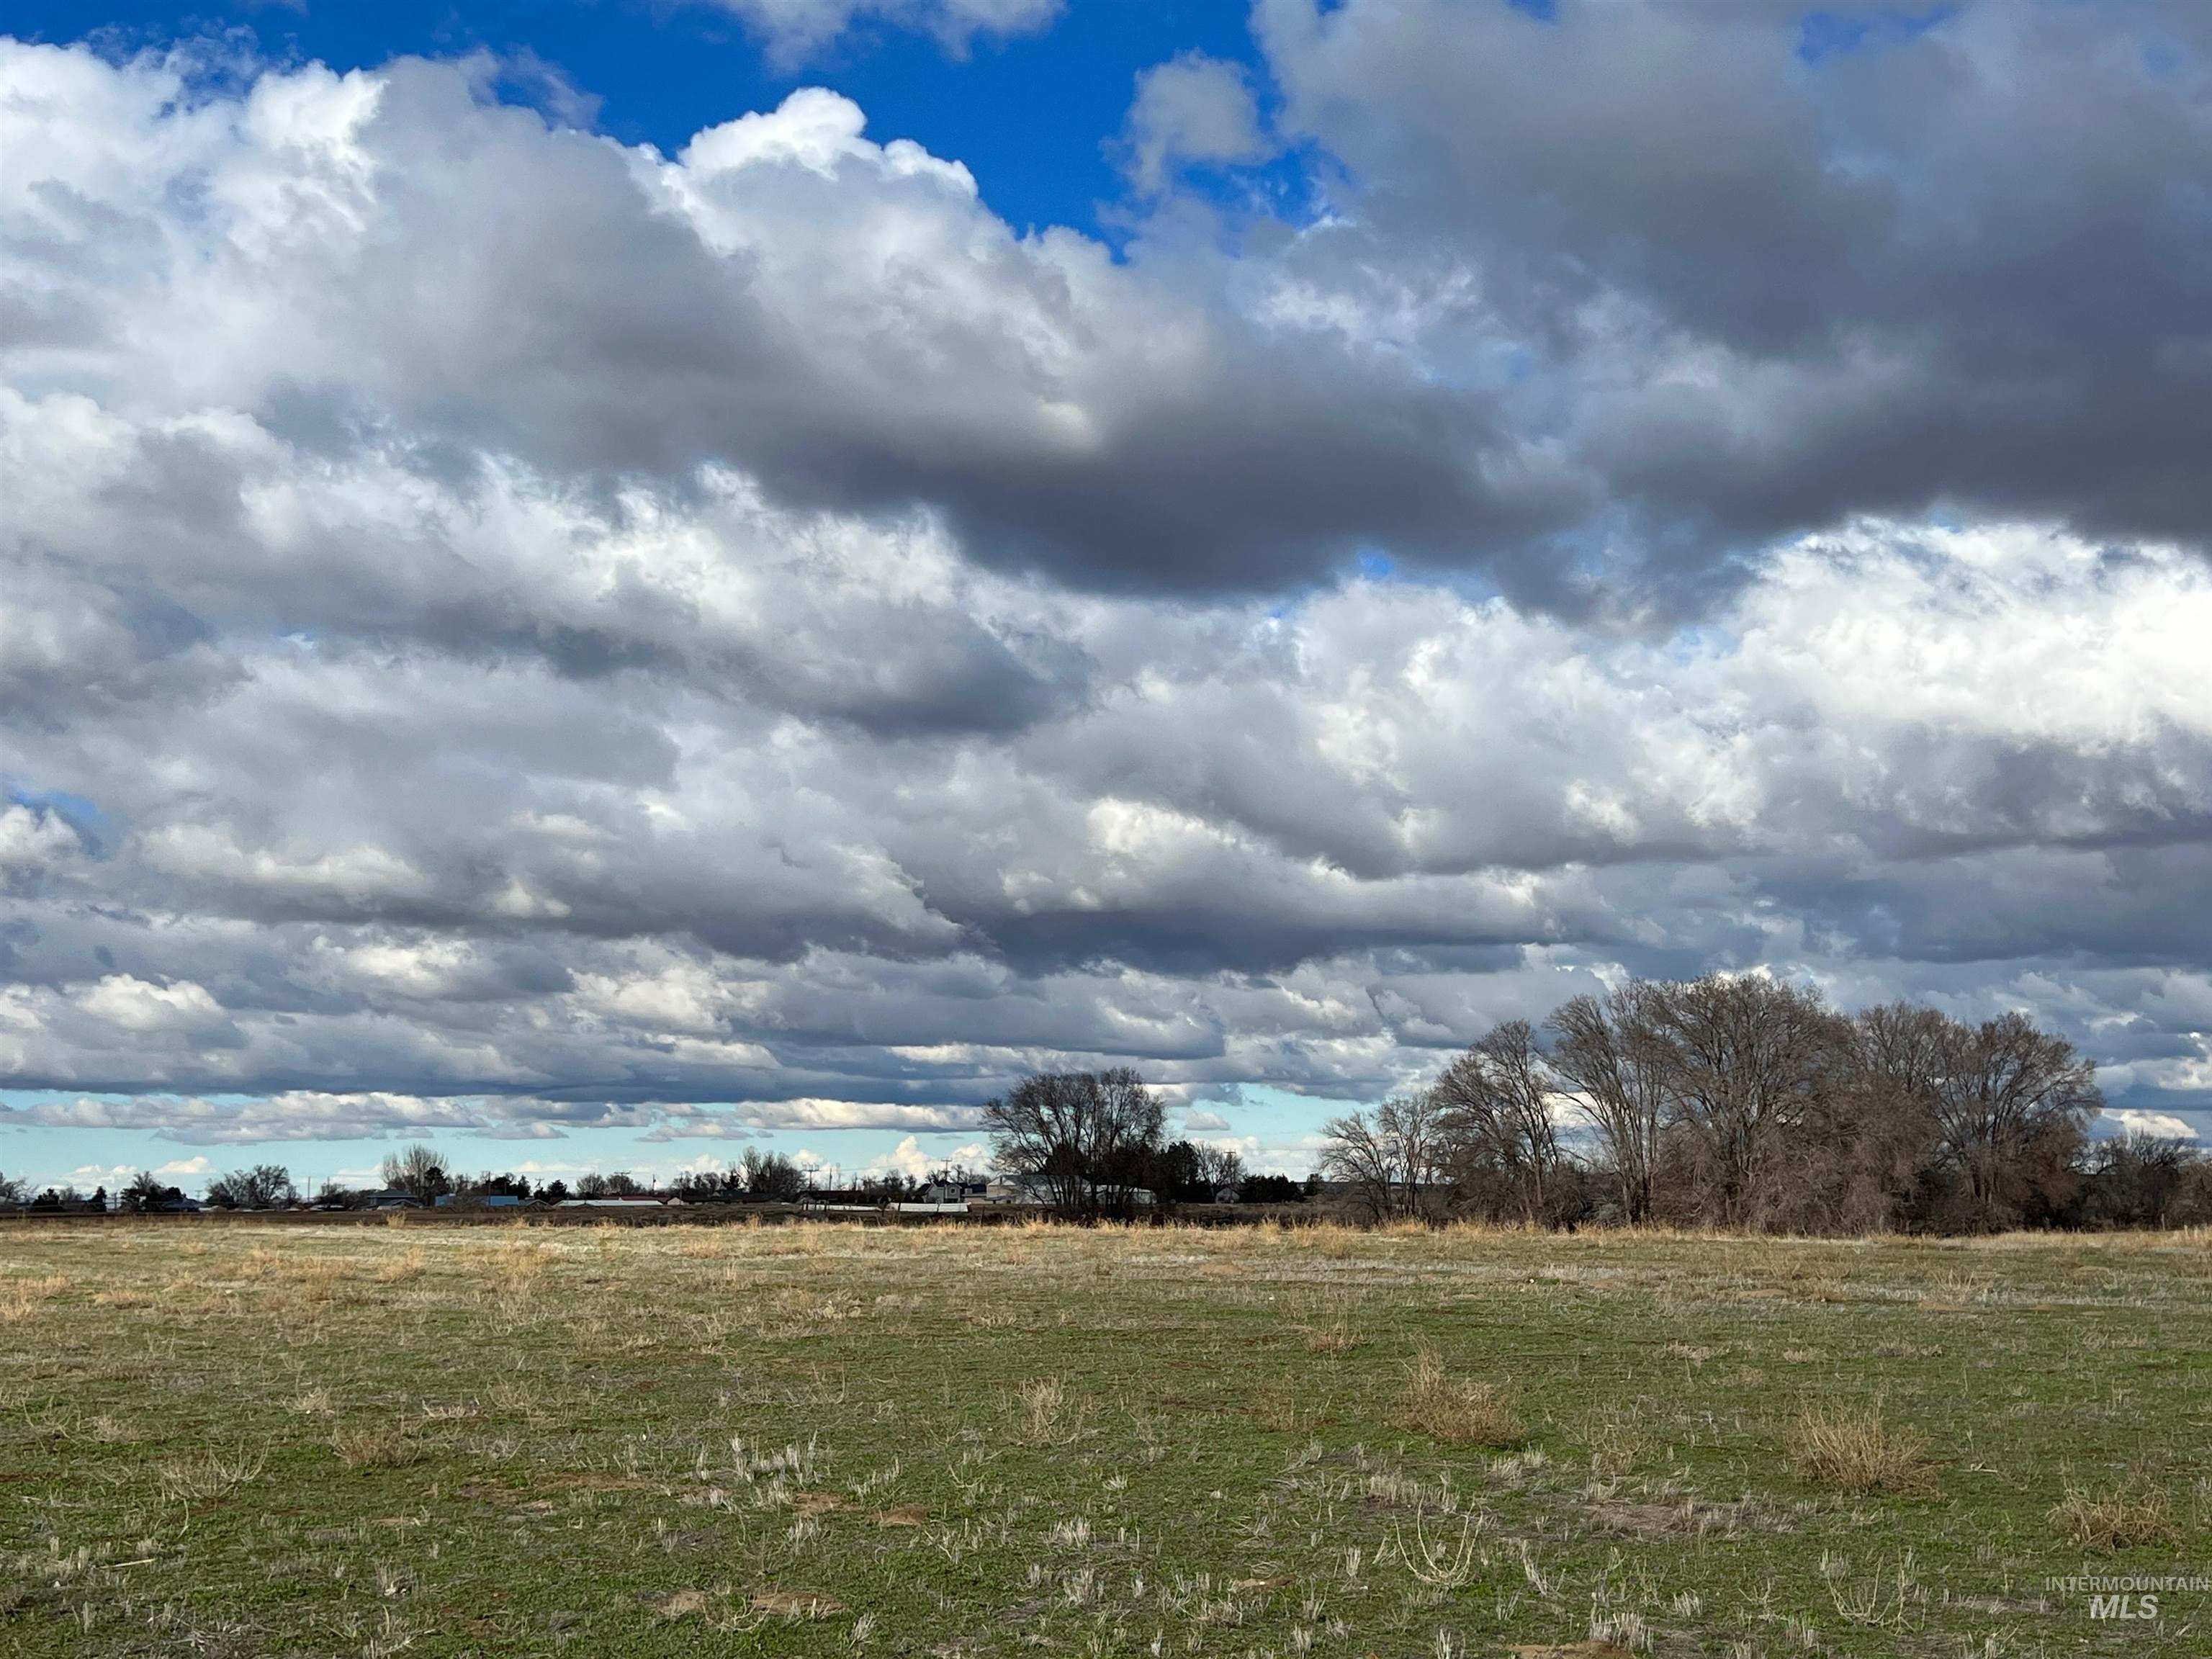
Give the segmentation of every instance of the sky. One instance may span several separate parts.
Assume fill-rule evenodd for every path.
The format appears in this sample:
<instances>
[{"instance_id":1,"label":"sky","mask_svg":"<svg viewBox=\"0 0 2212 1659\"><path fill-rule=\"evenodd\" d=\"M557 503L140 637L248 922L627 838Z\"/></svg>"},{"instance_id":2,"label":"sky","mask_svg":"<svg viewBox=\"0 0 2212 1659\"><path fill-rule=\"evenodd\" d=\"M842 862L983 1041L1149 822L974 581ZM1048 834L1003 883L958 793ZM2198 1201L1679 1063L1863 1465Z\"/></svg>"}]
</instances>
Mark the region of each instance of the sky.
<instances>
[{"instance_id":1,"label":"sky","mask_svg":"<svg viewBox=\"0 0 2212 1659\"><path fill-rule=\"evenodd\" d=\"M1169 1098L1174 1128L1303 1175L1328 1114L1419 1085L1488 1027L1634 976L1763 970L1816 984L1844 1008L1907 996L1974 1020L2021 1008L2095 1058L2117 1128L2212 1133L2212 13L2196 4L1355 1L1129 6L1102 0L791 0L138 8L31 1L9 8L0 80L0 1170L43 1186L284 1162L303 1182L366 1177L400 1143L428 1140L461 1170L720 1168L754 1145L857 1173L981 1161L977 1107L1029 1069L1133 1064Z\"/></svg>"}]
</instances>

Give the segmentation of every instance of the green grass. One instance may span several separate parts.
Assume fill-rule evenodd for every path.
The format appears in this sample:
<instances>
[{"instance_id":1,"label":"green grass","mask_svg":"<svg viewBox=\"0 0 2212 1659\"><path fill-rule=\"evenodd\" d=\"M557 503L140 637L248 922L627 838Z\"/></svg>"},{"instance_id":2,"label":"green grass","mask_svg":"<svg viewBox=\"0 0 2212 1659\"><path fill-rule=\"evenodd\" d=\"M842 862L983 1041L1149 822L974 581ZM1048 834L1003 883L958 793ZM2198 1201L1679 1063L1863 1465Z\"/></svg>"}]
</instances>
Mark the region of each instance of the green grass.
<instances>
[{"instance_id":1,"label":"green grass","mask_svg":"<svg viewBox=\"0 0 2212 1659\"><path fill-rule=\"evenodd\" d=\"M0 1231L0 1651L33 1655L990 1653L1480 1656L1582 1643L1572 1653L2194 1655L2212 1651L2212 1591L2166 1594L2157 1624L2092 1621L2086 1596L2045 1591L2053 1574L2212 1571L2212 1242L2206 1236L1828 1243L1600 1234L1056 1229L279 1227L156 1224Z\"/></svg>"}]
</instances>

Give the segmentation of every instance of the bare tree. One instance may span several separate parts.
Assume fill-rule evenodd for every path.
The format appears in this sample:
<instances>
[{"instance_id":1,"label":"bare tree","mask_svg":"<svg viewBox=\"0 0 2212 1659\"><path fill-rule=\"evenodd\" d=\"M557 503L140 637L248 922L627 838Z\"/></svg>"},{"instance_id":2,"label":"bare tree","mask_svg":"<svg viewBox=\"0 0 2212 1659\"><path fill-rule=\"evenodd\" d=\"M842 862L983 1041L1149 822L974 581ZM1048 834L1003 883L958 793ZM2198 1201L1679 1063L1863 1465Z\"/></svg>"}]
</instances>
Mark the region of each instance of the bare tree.
<instances>
[{"instance_id":1,"label":"bare tree","mask_svg":"<svg viewBox=\"0 0 2212 1659\"><path fill-rule=\"evenodd\" d=\"M1445 1157L1456 1174L1501 1182L1523 1218L1532 1224L1552 1219L1551 1203L1561 1159L1551 1107L1555 1091L1528 1022L1515 1020L1499 1025L1451 1062L1428 1091Z\"/></svg>"},{"instance_id":2,"label":"bare tree","mask_svg":"<svg viewBox=\"0 0 2212 1659\"><path fill-rule=\"evenodd\" d=\"M1862 1071L1883 1079L1901 1091L1929 1102L1932 1111L1935 1091L1946 1069L1948 1051L1954 1040L1958 1023L1935 1009L1899 1001L1863 1009L1853 1021L1856 1064Z\"/></svg>"},{"instance_id":3,"label":"bare tree","mask_svg":"<svg viewBox=\"0 0 2212 1659\"><path fill-rule=\"evenodd\" d=\"M296 1203L299 1195L288 1170L282 1166L265 1164L226 1173L210 1184L207 1194L209 1203L225 1209L264 1210Z\"/></svg>"},{"instance_id":4,"label":"bare tree","mask_svg":"<svg viewBox=\"0 0 2212 1659\"><path fill-rule=\"evenodd\" d=\"M803 1195L807 1183L804 1173L786 1155L754 1147L746 1148L739 1171L744 1189L753 1196L781 1202L795 1202Z\"/></svg>"},{"instance_id":5,"label":"bare tree","mask_svg":"<svg viewBox=\"0 0 2212 1659\"><path fill-rule=\"evenodd\" d=\"M587 1172L580 1177L577 1184L578 1196L585 1198L599 1198L636 1194L646 1191L645 1186L629 1170L618 1170L608 1172Z\"/></svg>"},{"instance_id":6,"label":"bare tree","mask_svg":"<svg viewBox=\"0 0 2212 1659\"><path fill-rule=\"evenodd\" d=\"M1816 992L1759 975L1713 975L1694 981L1650 984L1643 994L1642 1017L1658 1046L1670 1120L1686 1137L1698 1177L1697 1207L1708 1219L1735 1227L1751 1223L1761 1204L1774 1195L1767 1188L1768 1170L1789 1135L1802 1126L1822 1091L1833 1086L1849 1058L1849 1029Z\"/></svg>"},{"instance_id":7,"label":"bare tree","mask_svg":"<svg viewBox=\"0 0 2212 1659\"><path fill-rule=\"evenodd\" d=\"M388 1188L404 1193L417 1202L427 1205L451 1190L452 1182L439 1155L428 1146L415 1143L386 1158L382 1162L382 1178Z\"/></svg>"},{"instance_id":8,"label":"bare tree","mask_svg":"<svg viewBox=\"0 0 2212 1659\"><path fill-rule=\"evenodd\" d=\"M164 1183L149 1170L141 1170L136 1173L119 1194L122 1208L125 1212L137 1213L155 1209L163 1204L183 1197L180 1189Z\"/></svg>"},{"instance_id":9,"label":"bare tree","mask_svg":"<svg viewBox=\"0 0 2212 1659\"><path fill-rule=\"evenodd\" d=\"M1199 1149L1200 1172L1204 1182L1215 1191L1238 1187L1245 1176L1241 1154L1235 1148L1202 1146Z\"/></svg>"},{"instance_id":10,"label":"bare tree","mask_svg":"<svg viewBox=\"0 0 2212 1659\"><path fill-rule=\"evenodd\" d=\"M1950 1021L1942 1044L1942 1074L1934 1084L1934 1108L1944 1147L1965 1180L1973 1225L2006 1225L2021 1218L2023 1203L2033 1196L2055 1198L2085 1139L2087 1124L2103 1107L2094 1066L2063 1038L2039 1030L2025 1016L2014 1012L1973 1028Z\"/></svg>"},{"instance_id":11,"label":"bare tree","mask_svg":"<svg viewBox=\"0 0 2212 1659\"><path fill-rule=\"evenodd\" d=\"M1086 1218L1128 1210L1159 1149L1164 1122L1163 1105L1133 1070L1121 1067L1101 1073L1042 1073L1024 1079L1004 1097L986 1103L982 1116L992 1138L994 1165L1006 1175L1042 1188L1052 1206L1065 1215Z\"/></svg>"},{"instance_id":12,"label":"bare tree","mask_svg":"<svg viewBox=\"0 0 2212 1659\"><path fill-rule=\"evenodd\" d=\"M1444 1148L1437 1109L1428 1093L1388 1098L1370 1115L1358 1110L1325 1123L1326 1140L1320 1159L1322 1174L1347 1185L1355 1201L1374 1219L1418 1214L1432 1206L1443 1181Z\"/></svg>"},{"instance_id":13,"label":"bare tree","mask_svg":"<svg viewBox=\"0 0 2212 1659\"><path fill-rule=\"evenodd\" d=\"M1653 1218L1660 1136L1668 1100L1664 1046L1654 1032L1644 1010L1646 987L1638 981L1610 993L1602 1001L1586 994L1575 997L1553 1012L1546 1024L1555 1039L1550 1063L1569 1088L1568 1101L1598 1134L1619 1193L1621 1220L1633 1225Z\"/></svg>"}]
</instances>

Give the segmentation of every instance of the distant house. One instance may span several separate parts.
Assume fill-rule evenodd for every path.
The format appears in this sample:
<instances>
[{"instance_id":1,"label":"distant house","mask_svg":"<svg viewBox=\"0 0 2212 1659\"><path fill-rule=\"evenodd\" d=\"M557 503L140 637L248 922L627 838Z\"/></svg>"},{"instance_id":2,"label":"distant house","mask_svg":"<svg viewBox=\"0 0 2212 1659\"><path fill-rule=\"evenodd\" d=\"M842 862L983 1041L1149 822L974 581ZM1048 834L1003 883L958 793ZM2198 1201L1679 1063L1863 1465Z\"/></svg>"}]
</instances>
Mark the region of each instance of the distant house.
<instances>
[{"instance_id":1,"label":"distant house","mask_svg":"<svg viewBox=\"0 0 2212 1659\"><path fill-rule=\"evenodd\" d=\"M1049 1201L1037 1187L1029 1182L1019 1180L993 1180L985 1183L984 1191L980 1196L984 1202L1010 1206L1042 1206Z\"/></svg>"},{"instance_id":2,"label":"distant house","mask_svg":"<svg viewBox=\"0 0 2212 1659\"><path fill-rule=\"evenodd\" d=\"M611 1194L592 1198L572 1198L562 1200L557 1208L635 1209L641 1207L660 1207L680 1202L670 1194Z\"/></svg>"},{"instance_id":3,"label":"distant house","mask_svg":"<svg viewBox=\"0 0 2212 1659\"><path fill-rule=\"evenodd\" d=\"M988 1200L991 1182L980 1180L943 1180L927 1182L919 1189L913 1201L930 1205L960 1205Z\"/></svg>"},{"instance_id":4,"label":"distant house","mask_svg":"<svg viewBox=\"0 0 2212 1659\"><path fill-rule=\"evenodd\" d=\"M438 1207L458 1206L465 1207L501 1208L520 1206L524 1200L517 1195L509 1194L442 1194L434 1200Z\"/></svg>"},{"instance_id":5,"label":"distant house","mask_svg":"<svg viewBox=\"0 0 2212 1659\"><path fill-rule=\"evenodd\" d=\"M362 1194L362 1203L369 1209L380 1211L416 1209L424 1206L416 1195L402 1189L386 1189Z\"/></svg>"}]
</instances>

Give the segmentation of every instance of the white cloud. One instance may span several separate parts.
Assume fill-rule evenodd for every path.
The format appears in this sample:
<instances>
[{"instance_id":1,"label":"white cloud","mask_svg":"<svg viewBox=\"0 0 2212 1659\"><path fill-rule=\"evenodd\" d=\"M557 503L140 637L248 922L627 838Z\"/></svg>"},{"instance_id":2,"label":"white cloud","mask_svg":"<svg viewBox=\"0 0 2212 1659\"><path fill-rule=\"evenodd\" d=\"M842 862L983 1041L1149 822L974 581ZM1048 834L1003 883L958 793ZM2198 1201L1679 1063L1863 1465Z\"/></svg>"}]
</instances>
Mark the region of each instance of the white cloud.
<instances>
[{"instance_id":1,"label":"white cloud","mask_svg":"<svg viewBox=\"0 0 2212 1659\"><path fill-rule=\"evenodd\" d=\"M2142 1109L2118 1108L2108 1110L2105 1115L2106 1121L2124 1133L2166 1139L2190 1140L2197 1139L2198 1130L2191 1122L2172 1114Z\"/></svg>"},{"instance_id":2,"label":"white cloud","mask_svg":"<svg viewBox=\"0 0 2212 1659\"><path fill-rule=\"evenodd\" d=\"M901 1139L895 1147L867 1165L865 1173L876 1175L896 1174L918 1179L927 1175L936 1165L931 1157L921 1149L915 1136L908 1135Z\"/></svg>"},{"instance_id":3,"label":"white cloud","mask_svg":"<svg viewBox=\"0 0 2212 1659\"><path fill-rule=\"evenodd\" d=\"M185 981L158 985L125 975L109 975L77 996L77 1003L86 1012L131 1033L194 1032L227 1023L222 1008L203 986Z\"/></svg>"},{"instance_id":4,"label":"white cloud","mask_svg":"<svg viewBox=\"0 0 2212 1659\"><path fill-rule=\"evenodd\" d=\"M0 811L0 872L40 870L77 857L82 849L76 834L58 813L11 803ZM8 625L0 620L0 629Z\"/></svg>"},{"instance_id":5,"label":"white cloud","mask_svg":"<svg viewBox=\"0 0 2212 1659\"><path fill-rule=\"evenodd\" d=\"M1155 195L1168 185L1174 167L1179 162L1222 163L1247 162L1264 157L1272 148L1261 133L1255 100L1243 71L1237 65L1196 52L1186 52L1139 74L1135 99L1128 113L1125 139L1130 177L1140 190Z\"/></svg>"}]
</instances>

